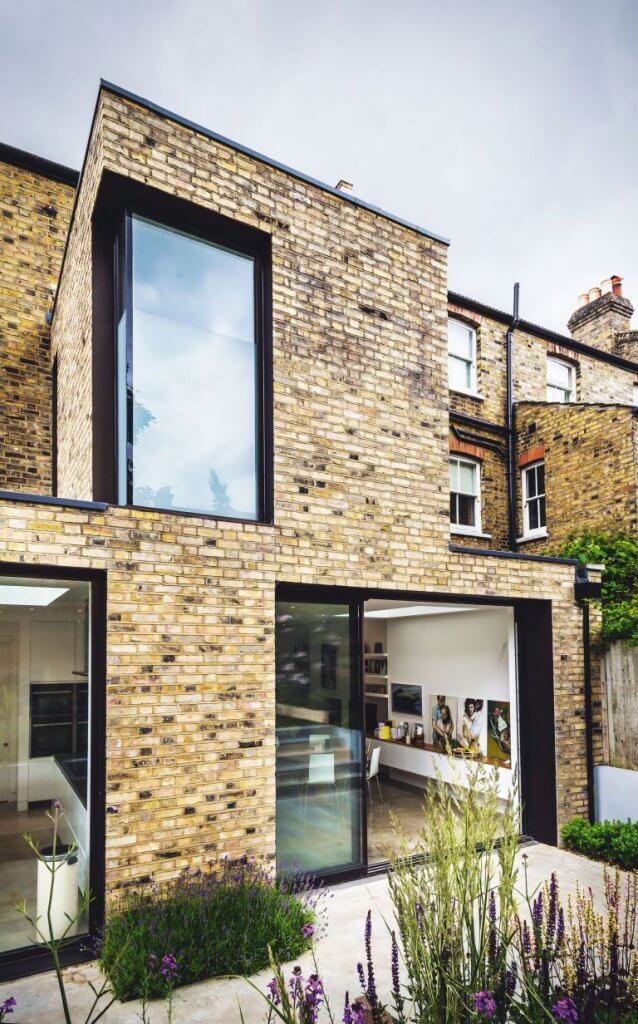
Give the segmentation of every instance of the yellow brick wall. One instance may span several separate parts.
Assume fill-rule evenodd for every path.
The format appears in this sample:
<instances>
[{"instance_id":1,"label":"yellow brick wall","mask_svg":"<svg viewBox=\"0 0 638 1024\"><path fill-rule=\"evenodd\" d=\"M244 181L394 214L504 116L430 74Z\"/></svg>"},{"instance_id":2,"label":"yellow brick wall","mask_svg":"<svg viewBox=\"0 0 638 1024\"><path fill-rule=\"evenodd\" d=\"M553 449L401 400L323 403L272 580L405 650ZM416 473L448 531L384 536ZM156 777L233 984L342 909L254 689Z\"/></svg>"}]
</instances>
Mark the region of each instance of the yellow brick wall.
<instances>
[{"instance_id":1,"label":"yellow brick wall","mask_svg":"<svg viewBox=\"0 0 638 1024\"><path fill-rule=\"evenodd\" d=\"M44 315L51 310L75 191L71 186L0 161L0 374L2 381L2 400L0 404L0 489L51 494L51 374L50 331Z\"/></svg>"},{"instance_id":2,"label":"yellow brick wall","mask_svg":"<svg viewBox=\"0 0 638 1024\"><path fill-rule=\"evenodd\" d=\"M52 342L61 360L59 446L60 494L91 498L91 214L102 168L130 176L270 232L273 252L275 526L243 525L194 516L113 508L103 512L2 503L0 555L4 560L108 570L107 675L107 803L118 812L107 816L107 887L111 891L142 876L167 881L187 865L245 850L271 857L274 846L274 595L277 580L464 595L551 600L553 615L559 821L585 810L583 671L579 610L573 603L573 568L449 552L446 253L445 246L287 175L108 92L102 92L57 303Z\"/></svg>"},{"instance_id":3,"label":"yellow brick wall","mask_svg":"<svg viewBox=\"0 0 638 1024\"><path fill-rule=\"evenodd\" d=\"M541 404L519 403L516 410L518 456L538 445L544 446L548 539L525 543L524 551L559 553L569 536L584 530L634 531L637 527L636 470L638 455L635 434L636 421L632 409L622 406ZM519 537L522 532L520 472L517 472L517 508Z\"/></svg>"}]
</instances>

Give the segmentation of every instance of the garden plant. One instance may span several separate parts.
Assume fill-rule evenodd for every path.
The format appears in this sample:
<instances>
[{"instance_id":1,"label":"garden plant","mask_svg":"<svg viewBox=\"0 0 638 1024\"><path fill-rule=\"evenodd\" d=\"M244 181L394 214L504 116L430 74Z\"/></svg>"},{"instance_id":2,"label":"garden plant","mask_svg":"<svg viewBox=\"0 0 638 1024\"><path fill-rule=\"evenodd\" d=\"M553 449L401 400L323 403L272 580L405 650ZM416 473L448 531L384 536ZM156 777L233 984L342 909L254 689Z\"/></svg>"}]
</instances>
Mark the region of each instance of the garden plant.
<instances>
[{"instance_id":1,"label":"garden plant","mask_svg":"<svg viewBox=\"0 0 638 1024\"><path fill-rule=\"evenodd\" d=\"M529 891L526 853L518 851L518 801L515 792L504 805L499 799L497 773L480 765L470 769L470 788L435 786L425 794L423 827L416 851L406 849L393 861L389 881L395 919L386 923L391 932L391 990L383 1000L377 988L370 913L364 926L364 956L356 968L358 994L346 994L341 1022L352 1024L533 1024L638 1024L638 954L636 950L638 898L636 875L604 874L604 907L597 908L592 892L579 889L564 902L555 873L536 891ZM318 968L307 978L297 966L287 981L277 963L265 997L269 1021L281 1020L286 1024L316 1024L318 1020L335 1021Z\"/></svg>"},{"instance_id":2,"label":"garden plant","mask_svg":"<svg viewBox=\"0 0 638 1024\"><path fill-rule=\"evenodd\" d=\"M577 817L568 822L560 831L566 846L589 857L617 865L626 870L638 870L638 823L630 821L604 821L592 823L583 818Z\"/></svg>"}]
</instances>

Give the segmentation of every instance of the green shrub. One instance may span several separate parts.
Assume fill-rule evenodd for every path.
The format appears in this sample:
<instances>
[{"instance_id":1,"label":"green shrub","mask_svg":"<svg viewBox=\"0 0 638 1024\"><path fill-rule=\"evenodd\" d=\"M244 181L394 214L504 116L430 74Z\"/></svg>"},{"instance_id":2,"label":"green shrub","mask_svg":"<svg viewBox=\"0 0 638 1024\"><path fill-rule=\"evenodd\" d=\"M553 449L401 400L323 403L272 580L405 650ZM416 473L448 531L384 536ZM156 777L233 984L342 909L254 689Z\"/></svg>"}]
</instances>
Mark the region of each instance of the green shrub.
<instances>
[{"instance_id":1,"label":"green shrub","mask_svg":"<svg viewBox=\"0 0 638 1024\"><path fill-rule=\"evenodd\" d=\"M100 965L108 977L115 995L121 999L162 997L166 992L166 971L161 968L171 957L176 960L175 985L183 985L211 977L230 974L251 974L269 965L268 946L280 963L295 958L307 948L314 929L322 893L310 889L307 880L275 884L259 869L245 861L226 867L221 877L199 872L186 874L167 895L145 892L132 895L123 907L107 921L100 952Z\"/></svg>"},{"instance_id":2,"label":"green shrub","mask_svg":"<svg viewBox=\"0 0 638 1024\"><path fill-rule=\"evenodd\" d=\"M593 858L603 860L627 870L638 869L638 822L604 821L592 824L582 818L575 818L562 828L562 838L568 848L575 850Z\"/></svg>"},{"instance_id":3,"label":"green shrub","mask_svg":"<svg viewBox=\"0 0 638 1024\"><path fill-rule=\"evenodd\" d=\"M638 646L638 539L633 535L598 533L589 533L570 538L561 552L564 556L578 559L582 563L603 563L605 567L602 584L602 627L600 637L603 644L607 645L617 641L622 641L632 646Z\"/></svg>"}]
</instances>

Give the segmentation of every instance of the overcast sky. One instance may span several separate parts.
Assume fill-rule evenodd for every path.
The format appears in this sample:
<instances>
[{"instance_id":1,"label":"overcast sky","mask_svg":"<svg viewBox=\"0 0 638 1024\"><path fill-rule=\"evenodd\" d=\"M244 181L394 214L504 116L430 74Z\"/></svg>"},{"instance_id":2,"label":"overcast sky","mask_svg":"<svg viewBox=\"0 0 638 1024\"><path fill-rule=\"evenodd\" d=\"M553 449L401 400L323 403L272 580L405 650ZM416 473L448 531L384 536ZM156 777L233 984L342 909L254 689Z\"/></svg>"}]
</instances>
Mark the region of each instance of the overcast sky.
<instances>
[{"instance_id":1,"label":"overcast sky","mask_svg":"<svg viewBox=\"0 0 638 1024\"><path fill-rule=\"evenodd\" d=\"M100 76L333 185L341 176L355 183L357 196L451 238L449 287L509 310L512 282L521 280L522 315L562 331L580 293L615 272L625 277L625 293L638 306L638 0L353 0L222 0L42 0L0 0L0 140L75 167L81 164Z\"/></svg>"}]
</instances>

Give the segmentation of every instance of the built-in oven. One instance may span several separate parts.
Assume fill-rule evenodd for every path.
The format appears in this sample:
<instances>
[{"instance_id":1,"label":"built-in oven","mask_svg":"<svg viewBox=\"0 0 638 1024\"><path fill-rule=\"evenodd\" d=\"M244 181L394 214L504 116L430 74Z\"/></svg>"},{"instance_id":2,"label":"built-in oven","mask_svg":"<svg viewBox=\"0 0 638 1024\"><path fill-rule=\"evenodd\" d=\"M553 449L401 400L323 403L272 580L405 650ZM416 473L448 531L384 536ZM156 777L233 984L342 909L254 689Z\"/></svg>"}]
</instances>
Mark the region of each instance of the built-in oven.
<instances>
[{"instance_id":1,"label":"built-in oven","mask_svg":"<svg viewBox=\"0 0 638 1024\"><path fill-rule=\"evenodd\" d=\"M58 755L87 755L88 722L88 683L32 683L30 689L30 757L36 757Z\"/></svg>"}]
</instances>

